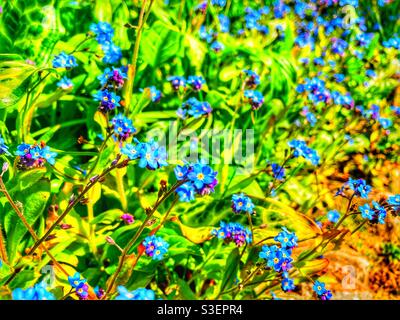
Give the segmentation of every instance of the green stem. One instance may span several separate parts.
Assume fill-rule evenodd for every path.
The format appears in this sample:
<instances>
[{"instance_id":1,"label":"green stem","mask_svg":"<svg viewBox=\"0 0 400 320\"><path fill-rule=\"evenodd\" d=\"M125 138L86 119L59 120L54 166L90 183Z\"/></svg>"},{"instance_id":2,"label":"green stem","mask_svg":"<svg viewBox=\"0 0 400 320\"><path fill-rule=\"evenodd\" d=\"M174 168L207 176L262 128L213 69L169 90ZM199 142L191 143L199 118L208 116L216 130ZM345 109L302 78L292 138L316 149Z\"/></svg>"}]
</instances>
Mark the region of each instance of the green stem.
<instances>
[{"instance_id":1,"label":"green stem","mask_svg":"<svg viewBox=\"0 0 400 320\"><path fill-rule=\"evenodd\" d=\"M353 199L355 195L355 193L353 193L353 194L349 200L348 205L346 211L346 212L343 216L338 222L335 226L336 230L343 222L350 214L349 215L349 210L350 210Z\"/></svg>"},{"instance_id":2,"label":"green stem","mask_svg":"<svg viewBox=\"0 0 400 320\"><path fill-rule=\"evenodd\" d=\"M119 260L119 263L116 270L113 275L111 279L105 294L102 299L104 299L110 294L114 287L116 279L121 271L124 264L127 256L130 250L142 233L148 222L152 217L155 212L158 208L170 195L174 193L177 188L186 182L186 180L182 180L177 183L167 192L160 198L156 202L152 209L147 215L142 224L138 230L135 235L129 242L124 249Z\"/></svg>"},{"instance_id":3,"label":"green stem","mask_svg":"<svg viewBox=\"0 0 400 320\"><path fill-rule=\"evenodd\" d=\"M28 251L27 255L29 256L33 254L37 249L49 236L54 230L71 211L84 197L87 192L91 190L91 189L95 184L103 179L107 176L109 172L118 167L120 163L112 165L108 168L92 182L91 180L83 190L74 200L70 202L66 209L57 219L42 237L37 240L36 241L32 248ZM5 285L9 284L15 277L17 274L23 270L23 266L19 268L16 268L12 275L7 281Z\"/></svg>"},{"instance_id":4,"label":"green stem","mask_svg":"<svg viewBox=\"0 0 400 320\"><path fill-rule=\"evenodd\" d=\"M0 190L5 196L13 209L35 241L38 241L39 239L36 233L26 219L8 192L4 183L1 176L0 177ZM45 245L41 245L41 248L46 252L49 257L58 268L67 276L68 276L68 274L63 267L59 264L55 258L49 251Z\"/></svg>"},{"instance_id":5,"label":"green stem","mask_svg":"<svg viewBox=\"0 0 400 320\"><path fill-rule=\"evenodd\" d=\"M155 0L151 0L148 13L145 17L145 11L147 3L147 0L143 0L143 3L140 12L136 39L133 51L132 61L128 68L128 78L126 86L126 91L124 96L126 105L126 113L128 116L131 109L131 101L133 90L134 82L136 74L137 68L137 63L139 51L141 37L142 35L143 27L149 14L152 5Z\"/></svg>"},{"instance_id":6,"label":"green stem","mask_svg":"<svg viewBox=\"0 0 400 320\"><path fill-rule=\"evenodd\" d=\"M365 220L357 226L351 233L352 236L355 232L356 232L363 226L365 225L368 220Z\"/></svg>"},{"instance_id":7,"label":"green stem","mask_svg":"<svg viewBox=\"0 0 400 320\"><path fill-rule=\"evenodd\" d=\"M0 224L0 258L4 263L9 264L6 250L5 243L3 235L2 227Z\"/></svg>"}]
</instances>

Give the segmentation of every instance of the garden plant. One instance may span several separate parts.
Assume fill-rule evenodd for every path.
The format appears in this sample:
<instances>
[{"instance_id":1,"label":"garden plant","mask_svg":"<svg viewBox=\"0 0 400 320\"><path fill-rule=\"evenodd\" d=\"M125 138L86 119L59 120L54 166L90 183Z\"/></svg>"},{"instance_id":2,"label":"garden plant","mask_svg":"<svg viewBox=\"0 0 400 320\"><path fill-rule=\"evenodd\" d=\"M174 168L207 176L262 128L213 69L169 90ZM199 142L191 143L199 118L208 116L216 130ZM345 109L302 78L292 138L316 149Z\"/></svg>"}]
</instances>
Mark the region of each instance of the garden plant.
<instances>
[{"instance_id":1,"label":"garden plant","mask_svg":"<svg viewBox=\"0 0 400 320\"><path fill-rule=\"evenodd\" d=\"M94 0L2 0L0 8L0 300L145 300L398 299L400 292L400 51L399 23L400 0Z\"/></svg>"}]
</instances>

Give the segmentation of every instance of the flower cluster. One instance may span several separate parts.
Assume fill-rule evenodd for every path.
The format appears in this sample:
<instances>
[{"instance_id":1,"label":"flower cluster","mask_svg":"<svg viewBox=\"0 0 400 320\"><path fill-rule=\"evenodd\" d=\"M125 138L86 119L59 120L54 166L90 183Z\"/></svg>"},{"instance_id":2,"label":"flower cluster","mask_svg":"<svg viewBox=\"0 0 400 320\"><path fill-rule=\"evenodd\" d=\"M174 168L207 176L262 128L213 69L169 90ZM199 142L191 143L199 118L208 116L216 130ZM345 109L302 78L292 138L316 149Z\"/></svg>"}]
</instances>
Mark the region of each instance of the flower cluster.
<instances>
[{"instance_id":1,"label":"flower cluster","mask_svg":"<svg viewBox=\"0 0 400 320\"><path fill-rule=\"evenodd\" d=\"M246 102L248 102L251 106L253 110L257 110L261 107L264 102L264 98L261 92L253 90L245 90L244 95Z\"/></svg>"},{"instance_id":2,"label":"flower cluster","mask_svg":"<svg viewBox=\"0 0 400 320\"><path fill-rule=\"evenodd\" d=\"M19 167L25 169L37 167L43 167L46 162L51 165L55 165L55 160L57 153L50 150L48 146L47 147L43 141L39 144L29 144L23 143L18 146L15 155L19 156Z\"/></svg>"},{"instance_id":3,"label":"flower cluster","mask_svg":"<svg viewBox=\"0 0 400 320\"><path fill-rule=\"evenodd\" d=\"M313 288L314 291L317 295L319 299L324 300L329 300L332 298L332 294L330 290L328 290L325 288L325 284L319 281L315 281Z\"/></svg>"},{"instance_id":4,"label":"flower cluster","mask_svg":"<svg viewBox=\"0 0 400 320\"><path fill-rule=\"evenodd\" d=\"M71 80L65 76L57 83L57 86L63 90L68 90L72 88L73 86L73 84Z\"/></svg>"},{"instance_id":5,"label":"flower cluster","mask_svg":"<svg viewBox=\"0 0 400 320\"><path fill-rule=\"evenodd\" d=\"M151 102L157 103L161 100L162 96L162 94L160 90L158 90L155 86L151 86L145 89L147 89L148 90L150 98L153 101ZM144 91L143 89L142 91Z\"/></svg>"},{"instance_id":6,"label":"flower cluster","mask_svg":"<svg viewBox=\"0 0 400 320\"><path fill-rule=\"evenodd\" d=\"M203 89L203 85L207 83L206 82L205 80L202 76L190 75L187 80L184 77L180 76L171 76L167 78L167 79L170 83L174 91L178 91L181 89L186 89L186 87L187 83L191 87L193 91L199 91Z\"/></svg>"},{"instance_id":7,"label":"flower cluster","mask_svg":"<svg viewBox=\"0 0 400 320\"><path fill-rule=\"evenodd\" d=\"M103 89L105 90L99 90L94 96L94 97L96 101L100 101L99 110L105 113L106 113L120 106L120 102L121 98L116 93L112 92L111 92L107 89Z\"/></svg>"},{"instance_id":8,"label":"flower cluster","mask_svg":"<svg viewBox=\"0 0 400 320\"><path fill-rule=\"evenodd\" d=\"M294 260L290 257L292 252L290 249L286 249L282 247L279 247L275 245L270 246L264 245L261 252L260 251L259 257L265 259L268 267L273 268L277 272L281 272L286 271L292 268L292 264L290 263Z\"/></svg>"},{"instance_id":9,"label":"flower cluster","mask_svg":"<svg viewBox=\"0 0 400 320\"><path fill-rule=\"evenodd\" d=\"M118 286L118 290L119 294L115 299L116 300L155 300L155 294L153 290L144 288L139 288L135 290L131 291L127 290L124 286Z\"/></svg>"},{"instance_id":10,"label":"flower cluster","mask_svg":"<svg viewBox=\"0 0 400 320\"><path fill-rule=\"evenodd\" d=\"M211 167L200 162L193 164L186 164L182 166L179 165L175 167L174 171L178 181L188 180L176 189L176 193L178 194L180 201L185 202L189 202L195 199L195 195L198 194L202 196L207 195L214 191L214 187L217 185L218 181L216 178L218 172L213 171Z\"/></svg>"},{"instance_id":11,"label":"flower cluster","mask_svg":"<svg viewBox=\"0 0 400 320\"><path fill-rule=\"evenodd\" d=\"M330 92L326 87L325 81L322 80L316 77L315 77L311 79L305 77L305 83L303 84L299 84L296 89L298 93L308 93L307 96L310 101L314 103L323 102L328 102L331 96Z\"/></svg>"},{"instance_id":12,"label":"flower cluster","mask_svg":"<svg viewBox=\"0 0 400 320\"><path fill-rule=\"evenodd\" d=\"M126 140L134 134L135 134L136 130L134 126L133 125L132 120L126 117L122 114L117 114L110 122L110 124L114 131L113 135L114 139L120 141L124 141Z\"/></svg>"},{"instance_id":13,"label":"flower cluster","mask_svg":"<svg viewBox=\"0 0 400 320\"><path fill-rule=\"evenodd\" d=\"M230 29L230 18L223 14L219 14L218 17L218 19L220 27L220 31L223 33L229 33Z\"/></svg>"},{"instance_id":14,"label":"flower cluster","mask_svg":"<svg viewBox=\"0 0 400 320\"><path fill-rule=\"evenodd\" d=\"M166 79L170 82L170 83L174 91L178 91L181 89L187 88L186 87L186 80L184 77L180 76L171 76Z\"/></svg>"},{"instance_id":15,"label":"flower cluster","mask_svg":"<svg viewBox=\"0 0 400 320\"><path fill-rule=\"evenodd\" d=\"M277 164L276 163L272 163L271 166L273 175L275 179L279 181L283 181L285 177L285 169Z\"/></svg>"},{"instance_id":16,"label":"flower cluster","mask_svg":"<svg viewBox=\"0 0 400 320\"><path fill-rule=\"evenodd\" d=\"M102 87L109 87L117 89L121 89L124 84L124 81L127 77L126 70L127 68L123 66L123 67L118 68L114 67L111 68L113 69L107 68L105 69L102 75L98 76L98 80L99 80Z\"/></svg>"},{"instance_id":17,"label":"flower cluster","mask_svg":"<svg viewBox=\"0 0 400 320\"><path fill-rule=\"evenodd\" d=\"M177 115L182 119L186 119L188 115L197 118L201 116L210 114L212 111L212 109L209 103L205 101L200 101L193 97L192 97L182 104L182 107L177 110Z\"/></svg>"},{"instance_id":18,"label":"flower cluster","mask_svg":"<svg viewBox=\"0 0 400 320\"><path fill-rule=\"evenodd\" d=\"M219 239L224 239L227 243L232 242L236 243L234 244L239 247L252 242L252 236L250 230L239 223L234 223L232 222L226 223L221 220L219 229L213 229L211 234Z\"/></svg>"},{"instance_id":19,"label":"flower cluster","mask_svg":"<svg viewBox=\"0 0 400 320\"><path fill-rule=\"evenodd\" d=\"M121 153L127 156L130 160L134 160L139 159L139 168L146 168L150 170L154 170L169 165L166 161L167 155L165 148L161 146L156 142L152 140L146 143L140 142L136 139L134 139L135 145L128 143L123 147L121 149Z\"/></svg>"},{"instance_id":20,"label":"flower cluster","mask_svg":"<svg viewBox=\"0 0 400 320\"><path fill-rule=\"evenodd\" d=\"M295 140L295 139L288 142L289 146L294 149L293 156L297 158L301 156L302 157L309 161L314 165L318 165L320 160L320 158L316 150L309 148L305 142L306 141L300 140Z\"/></svg>"},{"instance_id":21,"label":"flower cluster","mask_svg":"<svg viewBox=\"0 0 400 320\"><path fill-rule=\"evenodd\" d=\"M305 117L307 121L310 125L312 127L314 127L317 121L317 119L314 113L309 110L309 107L305 106L302 110L301 115Z\"/></svg>"},{"instance_id":22,"label":"flower cluster","mask_svg":"<svg viewBox=\"0 0 400 320\"><path fill-rule=\"evenodd\" d=\"M294 280L291 278L290 278L288 273L287 272L283 272L282 275L283 277L281 283L281 287L284 292L289 292L295 290Z\"/></svg>"},{"instance_id":23,"label":"flower cluster","mask_svg":"<svg viewBox=\"0 0 400 320\"><path fill-rule=\"evenodd\" d=\"M122 67L118 68L112 67L112 69L108 68L105 69L102 75L98 76L101 85L101 89L93 95L94 99L99 102L99 111L106 113L120 106L121 97L115 91L121 89L127 76L127 67ZM104 54L103 62L109 64L116 64L122 57L121 49L112 42L112 38L114 34L114 31L110 24L106 22L100 22L97 24L92 24L89 29L96 35L96 39L102 47Z\"/></svg>"},{"instance_id":24,"label":"flower cluster","mask_svg":"<svg viewBox=\"0 0 400 320\"><path fill-rule=\"evenodd\" d=\"M349 178L347 184L350 189L354 191L354 195L365 199L368 199L368 196L371 191L371 186L367 185L365 180L361 179L355 179Z\"/></svg>"},{"instance_id":25,"label":"flower cluster","mask_svg":"<svg viewBox=\"0 0 400 320\"><path fill-rule=\"evenodd\" d=\"M389 196L387 202L388 204L392 206L393 210L398 211L400 211L400 194L396 194L398 195Z\"/></svg>"},{"instance_id":26,"label":"flower cluster","mask_svg":"<svg viewBox=\"0 0 400 320\"><path fill-rule=\"evenodd\" d=\"M169 244L164 240L160 237L158 237L154 235L150 236L148 236L144 239L143 244L145 248L145 253L154 260L162 260L164 255L168 252Z\"/></svg>"},{"instance_id":27,"label":"flower cluster","mask_svg":"<svg viewBox=\"0 0 400 320\"><path fill-rule=\"evenodd\" d=\"M211 44L210 49L212 50L216 53L218 53L222 51L225 47L222 43L218 41L215 41Z\"/></svg>"},{"instance_id":28,"label":"flower cluster","mask_svg":"<svg viewBox=\"0 0 400 320\"><path fill-rule=\"evenodd\" d=\"M292 264L293 258L291 257L292 253L292 249L297 246L297 236L293 233L289 232L286 228L282 228L282 231L273 239L278 242L279 242L280 246L274 245L269 246L265 245L262 246L262 250L259 254L259 257L265 260L268 267L273 269L276 273L277 272L281 273L282 279L281 283L281 287L283 291L291 291L295 289L294 280L290 278L288 271L292 268Z\"/></svg>"},{"instance_id":29,"label":"flower cluster","mask_svg":"<svg viewBox=\"0 0 400 320\"><path fill-rule=\"evenodd\" d=\"M254 88L258 86L260 83L260 78L258 74L251 70L246 69L242 72L246 75L245 82L246 87L250 88Z\"/></svg>"},{"instance_id":30,"label":"flower cluster","mask_svg":"<svg viewBox=\"0 0 400 320\"><path fill-rule=\"evenodd\" d=\"M234 212L235 213L246 212L250 214L254 214L254 208L255 206L250 198L242 193L240 194L234 194L232 197L232 208Z\"/></svg>"},{"instance_id":31,"label":"flower cluster","mask_svg":"<svg viewBox=\"0 0 400 320\"><path fill-rule=\"evenodd\" d=\"M263 34L268 34L269 30L268 26L264 23L263 19L270 11L268 7L262 7L258 10L248 7L246 8L245 9L245 25L246 29L251 30L255 30Z\"/></svg>"},{"instance_id":32,"label":"flower cluster","mask_svg":"<svg viewBox=\"0 0 400 320\"><path fill-rule=\"evenodd\" d=\"M1 136L0 134L0 155L5 154L10 154L8 150L8 146L6 145L4 140Z\"/></svg>"},{"instance_id":33,"label":"flower cluster","mask_svg":"<svg viewBox=\"0 0 400 320\"><path fill-rule=\"evenodd\" d=\"M210 43L210 49L216 53L218 53L223 50L224 50L225 46L220 42L217 40L219 35L217 31L216 33L212 28L207 28L206 26L202 25L199 30L199 35L200 39L206 41L209 45ZM230 26L230 22L229 18L221 14L218 17L218 21L220 29L221 29L221 33L228 33L229 31Z\"/></svg>"},{"instance_id":34,"label":"flower cluster","mask_svg":"<svg viewBox=\"0 0 400 320\"><path fill-rule=\"evenodd\" d=\"M98 22L100 23L90 25L90 29L96 36L96 41L100 44L102 49L104 53L103 62L109 64L113 64L118 62L122 58L122 54L121 49L113 43L112 39L114 35L114 31L112 27L109 23L105 22Z\"/></svg>"},{"instance_id":35,"label":"flower cluster","mask_svg":"<svg viewBox=\"0 0 400 320\"><path fill-rule=\"evenodd\" d=\"M76 60L74 56L66 54L65 52L62 52L58 55L54 57L52 64L54 69L55 68L65 68L69 69L77 66Z\"/></svg>"},{"instance_id":36,"label":"flower cluster","mask_svg":"<svg viewBox=\"0 0 400 320\"><path fill-rule=\"evenodd\" d=\"M359 209L362 217L369 220L370 222L383 224L385 223L384 221L387 215L387 213L384 207L380 205L375 201L372 201L373 207L372 209L369 204L364 204L363 206L359 206Z\"/></svg>"},{"instance_id":37,"label":"flower cluster","mask_svg":"<svg viewBox=\"0 0 400 320\"><path fill-rule=\"evenodd\" d=\"M81 279L81 275L78 271L72 276L68 276L68 280L72 288L76 289L76 293L81 300L83 300L87 299L89 294L88 291L89 287L86 279Z\"/></svg>"},{"instance_id":38,"label":"flower cluster","mask_svg":"<svg viewBox=\"0 0 400 320\"><path fill-rule=\"evenodd\" d=\"M340 217L340 213L336 210L331 210L327 213L327 217L329 221L333 223L337 223L339 221Z\"/></svg>"},{"instance_id":39,"label":"flower cluster","mask_svg":"<svg viewBox=\"0 0 400 320\"><path fill-rule=\"evenodd\" d=\"M19 288L15 289L12 293L12 296L13 300L55 300L55 298L53 294L47 290L47 286L45 282L40 282L42 283L37 284L32 287L25 289L26 290Z\"/></svg>"},{"instance_id":40,"label":"flower cluster","mask_svg":"<svg viewBox=\"0 0 400 320\"><path fill-rule=\"evenodd\" d=\"M195 91L200 91L205 83L206 83L205 79L201 76L189 76L187 82L192 88Z\"/></svg>"},{"instance_id":41,"label":"flower cluster","mask_svg":"<svg viewBox=\"0 0 400 320\"><path fill-rule=\"evenodd\" d=\"M103 44L112 42L112 39L114 35L114 31L110 24L106 22L100 22L96 24L94 23L90 25L90 30L96 35L96 39L98 43Z\"/></svg>"}]
</instances>

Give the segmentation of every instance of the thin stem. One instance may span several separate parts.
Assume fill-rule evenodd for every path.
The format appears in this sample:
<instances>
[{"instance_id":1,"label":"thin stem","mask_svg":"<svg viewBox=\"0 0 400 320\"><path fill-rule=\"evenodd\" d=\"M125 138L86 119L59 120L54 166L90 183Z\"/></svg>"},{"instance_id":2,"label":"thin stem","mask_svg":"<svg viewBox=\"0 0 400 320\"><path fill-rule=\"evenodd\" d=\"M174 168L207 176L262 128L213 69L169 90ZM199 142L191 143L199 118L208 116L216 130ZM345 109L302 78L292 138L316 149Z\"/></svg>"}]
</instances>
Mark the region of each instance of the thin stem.
<instances>
[{"instance_id":1,"label":"thin stem","mask_svg":"<svg viewBox=\"0 0 400 320\"><path fill-rule=\"evenodd\" d=\"M81 193L71 202L70 203L64 212L64 213L59 216L59 217L43 236L39 240L33 247L29 252L28 255L32 254L37 248L53 231L62 221L69 213L75 206L77 204L82 200L85 195L97 182L103 178L110 172L118 166L116 165L112 165L107 169L92 182L90 181Z\"/></svg>"},{"instance_id":2,"label":"thin stem","mask_svg":"<svg viewBox=\"0 0 400 320\"><path fill-rule=\"evenodd\" d=\"M181 0L180 3L178 15L178 21L180 21L182 17L183 12L185 4L185 0Z\"/></svg>"},{"instance_id":3,"label":"thin stem","mask_svg":"<svg viewBox=\"0 0 400 320\"><path fill-rule=\"evenodd\" d=\"M104 140L100 147L98 155L93 166L89 171L87 175L87 177L89 177L90 178L92 174L97 167L98 163L99 162L101 153L103 152L106 147L107 143L107 142L113 134L113 132L110 132Z\"/></svg>"},{"instance_id":4,"label":"thin stem","mask_svg":"<svg viewBox=\"0 0 400 320\"><path fill-rule=\"evenodd\" d=\"M267 237L259 241L252 246L256 246L268 240L274 239L274 236L270 236L268 237Z\"/></svg>"},{"instance_id":5,"label":"thin stem","mask_svg":"<svg viewBox=\"0 0 400 320\"><path fill-rule=\"evenodd\" d=\"M87 41L94 38L94 36L87 36L86 38L79 43L77 45L74 50L69 53L69 55L71 55L76 52L77 52L79 47Z\"/></svg>"},{"instance_id":6,"label":"thin stem","mask_svg":"<svg viewBox=\"0 0 400 320\"><path fill-rule=\"evenodd\" d=\"M152 209L147 215L142 224L138 230L135 235L129 242L124 249L119 260L119 263L116 270L111 278L110 283L107 289L105 294L102 299L105 299L110 293L113 289L117 278L122 269L129 251L135 243L142 233L146 226L148 221L150 220L155 212L158 208L170 195L174 193L177 188L186 182L186 180L182 180L177 183L167 192L160 198L156 202Z\"/></svg>"},{"instance_id":7,"label":"thin stem","mask_svg":"<svg viewBox=\"0 0 400 320\"><path fill-rule=\"evenodd\" d=\"M0 224L0 256L1 260L7 264L9 264L6 250L5 245L5 243L2 230L2 226Z\"/></svg>"},{"instance_id":8,"label":"thin stem","mask_svg":"<svg viewBox=\"0 0 400 320\"><path fill-rule=\"evenodd\" d=\"M363 226L365 225L368 220L365 220L357 226L351 233L352 236L355 232L356 232Z\"/></svg>"},{"instance_id":9,"label":"thin stem","mask_svg":"<svg viewBox=\"0 0 400 320\"><path fill-rule=\"evenodd\" d=\"M291 151L284 161L280 168L280 169L276 175L274 175L274 178L271 185L270 189L268 190L268 194L266 194L266 196L270 195L273 189L278 176L279 176L284 168L285 164L290 160L292 156L292 152Z\"/></svg>"},{"instance_id":10,"label":"thin stem","mask_svg":"<svg viewBox=\"0 0 400 320\"><path fill-rule=\"evenodd\" d=\"M160 224L156 230L158 231L166 222L168 218L170 213L177 202L178 201L178 197L175 197L175 198L172 203L170 207L166 213L163 219Z\"/></svg>"},{"instance_id":11,"label":"thin stem","mask_svg":"<svg viewBox=\"0 0 400 320\"><path fill-rule=\"evenodd\" d=\"M126 113L128 116L130 111L131 105L131 99L133 91L134 81L136 75L137 67L137 63L139 51L141 37L142 35L143 27L149 14L145 15L145 11L147 3L147 0L143 0L143 3L140 12L136 39L133 51L132 61L128 68L128 78L126 88L125 97L126 109ZM151 0L148 13L149 12L154 1L155 0Z\"/></svg>"},{"instance_id":12,"label":"thin stem","mask_svg":"<svg viewBox=\"0 0 400 320\"><path fill-rule=\"evenodd\" d=\"M338 222L335 226L336 230L338 228L349 215L349 211L351 207L352 202L355 195L355 193L352 193L354 194L350 197L346 211L346 212L343 216Z\"/></svg>"},{"instance_id":13,"label":"thin stem","mask_svg":"<svg viewBox=\"0 0 400 320\"><path fill-rule=\"evenodd\" d=\"M35 241L38 241L39 239L36 233L30 225L12 198L8 192L4 183L2 179L2 177L0 177L0 183L1 191L5 196L13 209L16 213ZM63 267L59 264L55 258L50 252L45 245L41 245L41 248L45 251L56 267L60 269L67 277L69 275L68 274Z\"/></svg>"},{"instance_id":14,"label":"thin stem","mask_svg":"<svg viewBox=\"0 0 400 320\"><path fill-rule=\"evenodd\" d=\"M94 180L89 182L83 190L74 200L70 202L66 209L58 218L53 224L41 238L36 240L35 244L32 247L27 254L28 256L33 254L37 249L49 236L54 230L71 211L84 197L87 192L98 182L103 179L111 171L119 166L119 164L114 164L108 168L100 175ZM23 267L15 269L14 273L11 276L7 281L5 285L6 285L12 281L18 273L22 271Z\"/></svg>"},{"instance_id":15,"label":"thin stem","mask_svg":"<svg viewBox=\"0 0 400 320\"><path fill-rule=\"evenodd\" d=\"M238 293L240 291L241 287L244 287L247 283L263 266L264 265L259 265L261 266L256 267L256 269L255 269L237 286L231 288L221 293L221 295L224 294L234 291L236 291L233 297L235 297Z\"/></svg>"}]
</instances>

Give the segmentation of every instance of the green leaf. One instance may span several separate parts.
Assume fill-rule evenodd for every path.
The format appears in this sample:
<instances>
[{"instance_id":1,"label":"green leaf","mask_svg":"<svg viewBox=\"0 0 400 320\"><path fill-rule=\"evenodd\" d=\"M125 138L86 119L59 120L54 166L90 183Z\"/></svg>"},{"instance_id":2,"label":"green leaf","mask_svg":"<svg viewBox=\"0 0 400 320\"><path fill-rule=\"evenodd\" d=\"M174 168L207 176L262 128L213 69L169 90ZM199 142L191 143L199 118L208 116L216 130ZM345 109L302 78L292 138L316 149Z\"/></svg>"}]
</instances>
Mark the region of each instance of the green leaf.
<instances>
[{"instance_id":1,"label":"green leaf","mask_svg":"<svg viewBox=\"0 0 400 320\"><path fill-rule=\"evenodd\" d=\"M179 286L179 295L181 299L186 300L197 300L197 298L196 296L191 289L187 282L181 279L179 279L178 278L177 283Z\"/></svg>"},{"instance_id":2,"label":"green leaf","mask_svg":"<svg viewBox=\"0 0 400 320\"><path fill-rule=\"evenodd\" d=\"M102 224L111 224L114 222L124 214L125 213L121 210L119 209L112 209L104 212L95 217L95 218L89 223L94 225L95 224L101 223Z\"/></svg>"},{"instance_id":3,"label":"green leaf","mask_svg":"<svg viewBox=\"0 0 400 320\"><path fill-rule=\"evenodd\" d=\"M19 201L23 206L21 210L28 223L32 226L40 217L44 218L46 213L45 211L46 205L50 195L50 181L45 179L35 182L35 185L30 188L11 194L15 202ZM7 247L10 263L12 263L16 257L18 252L18 248L28 231L9 203L6 207L4 227L7 235Z\"/></svg>"},{"instance_id":4,"label":"green leaf","mask_svg":"<svg viewBox=\"0 0 400 320\"><path fill-rule=\"evenodd\" d=\"M240 258L239 249L235 248L230 254L227 260L221 282L220 291L221 292L230 287L233 285L236 278L240 263Z\"/></svg>"},{"instance_id":5,"label":"green leaf","mask_svg":"<svg viewBox=\"0 0 400 320\"><path fill-rule=\"evenodd\" d=\"M39 168L41 169L36 169L23 172L18 172L15 178L14 178L6 184L7 187L10 193L12 193L24 190L30 187L35 184L40 180L43 178L46 173L46 169L44 168Z\"/></svg>"},{"instance_id":6,"label":"green leaf","mask_svg":"<svg viewBox=\"0 0 400 320\"><path fill-rule=\"evenodd\" d=\"M181 44L182 40L181 34L173 26L167 25L157 20L150 29L144 31L141 42L143 45L140 46L140 56L142 60L153 67L160 66L172 58L178 56L183 47Z\"/></svg>"}]
</instances>

